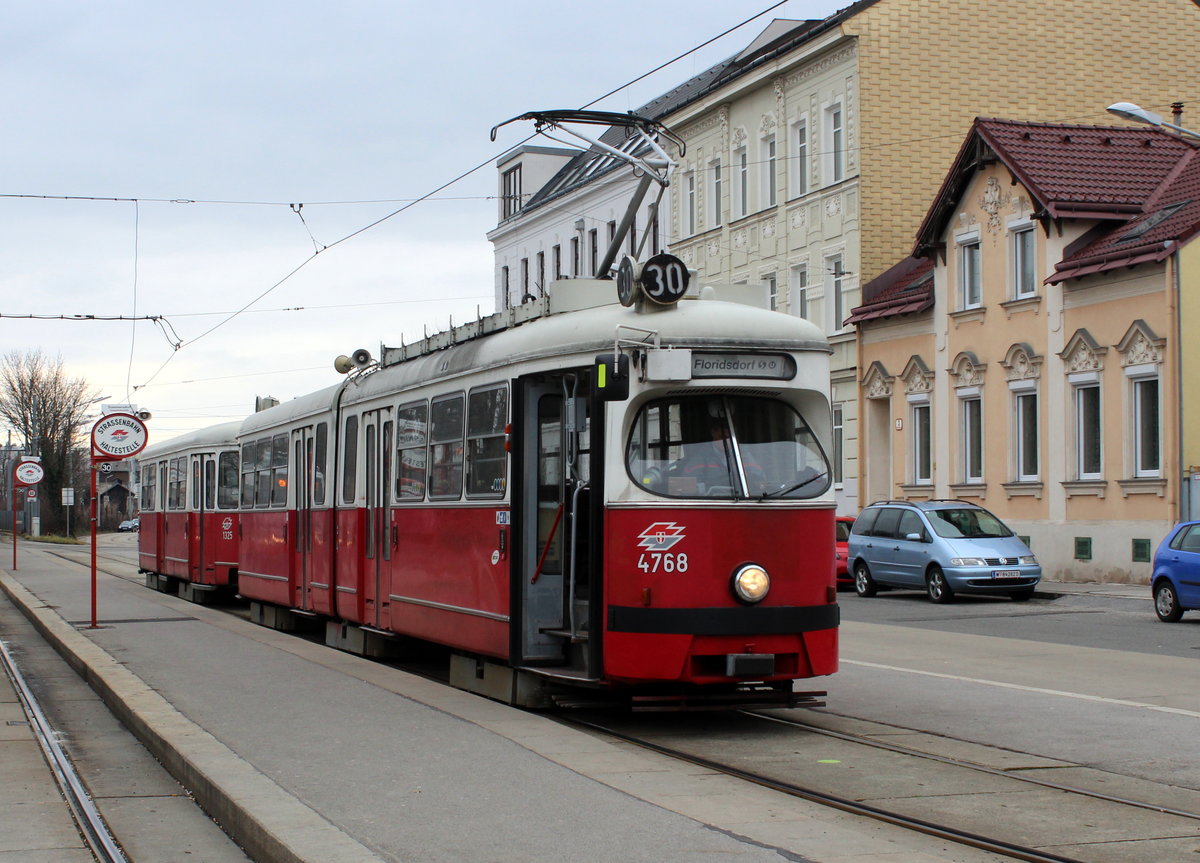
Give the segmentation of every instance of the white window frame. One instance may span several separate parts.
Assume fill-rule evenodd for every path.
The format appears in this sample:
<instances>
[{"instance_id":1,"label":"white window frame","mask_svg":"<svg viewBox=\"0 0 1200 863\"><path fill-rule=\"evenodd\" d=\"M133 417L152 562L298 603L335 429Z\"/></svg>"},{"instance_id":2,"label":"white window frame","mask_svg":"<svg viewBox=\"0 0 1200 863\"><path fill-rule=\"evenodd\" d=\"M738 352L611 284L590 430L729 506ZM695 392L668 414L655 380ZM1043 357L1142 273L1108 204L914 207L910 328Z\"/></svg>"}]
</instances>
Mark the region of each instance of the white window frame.
<instances>
[{"instance_id":1,"label":"white window frame","mask_svg":"<svg viewBox=\"0 0 1200 863\"><path fill-rule=\"evenodd\" d=\"M962 461L961 466L963 482L969 484L982 484L984 480L985 466L983 401L979 387L963 387L958 390L960 420L959 424Z\"/></svg>"},{"instance_id":2,"label":"white window frame","mask_svg":"<svg viewBox=\"0 0 1200 863\"><path fill-rule=\"evenodd\" d=\"M842 103L838 101L828 106L824 113L825 121L824 126L825 132L823 142L826 184L831 185L841 182L845 177L845 117Z\"/></svg>"},{"instance_id":3,"label":"white window frame","mask_svg":"<svg viewBox=\"0 0 1200 863\"><path fill-rule=\"evenodd\" d=\"M1104 472L1103 396L1098 373L1090 372L1068 376L1073 389L1072 396L1074 423L1075 453L1075 474L1077 480L1099 480L1103 478ZM1089 439L1093 435L1095 439L1095 446L1098 456L1098 463L1093 471L1090 464L1085 464L1085 455L1088 449ZM1090 408L1085 403L1085 392L1095 392L1095 420L1093 424L1083 413Z\"/></svg>"},{"instance_id":4,"label":"white window frame","mask_svg":"<svg viewBox=\"0 0 1200 863\"><path fill-rule=\"evenodd\" d=\"M737 217L743 217L749 214L749 172L747 147L742 146L735 151L735 165L736 177L735 190L737 198Z\"/></svg>"},{"instance_id":5,"label":"white window frame","mask_svg":"<svg viewBox=\"0 0 1200 863\"><path fill-rule=\"evenodd\" d=\"M694 171L690 171L685 174L684 181L684 212L683 216L685 236L691 236L696 233L697 223L696 177Z\"/></svg>"},{"instance_id":6,"label":"white window frame","mask_svg":"<svg viewBox=\"0 0 1200 863\"><path fill-rule=\"evenodd\" d=\"M844 407L842 403L837 403L832 406L832 442L833 480L835 487L841 487L844 482L843 462L844 458Z\"/></svg>"},{"instance_id":7,"label":"white window frame","mask_svg":"<svg viewBox=\"0 0 1200 863\"><path fill-rule=\"evenodd\" d=\"M1013 397L1013 444L1014 474L1017 482L1035 482L1040 480L1041 473L1040 444L1040 400L1035 381L1031 380L1011 381L1009 387ZM1032 430L1033 443L1032 451L1028 448L1027 434ZM1032 457L1032 465L1028 463ZM1031 465L1033 470L1027 470ZM1031 422L1032 429L1028 427Z\"/></svg>"},{"instance_id":8,"label":"white window frame","mask_svg":"<svg viewBox=\"0 0 1200 863\"><path fill-rule=\"evenodd\" d=\"M913 485L933 485L932 416L929 396L925 392L908 395L911 430L909 437L909 454L911 461L911 481Z\"/></svg>"},{"instance_id":9,"label":"white window frame","mask_svg":"<svg viewBox=\"0 0 1200 863\"><path fill-rule=\"evenodd\" d=\"M721 158L716 158L710 162L709 167L711 200L708 209L710 216L710 227L719 227L723 224L722 217L723 209L722 190L723 180Z\"/></svg>"},{"instance_id":10,"label":"white window frame","mask_svg":"<svg viewBox=\"0 0 1200 863\"><path fill-rule=\"evenodd\" d=\"M791 311L799 317L810 320L809 315L810 311L808 275L808 265L795 265L790 268L789 291L791 302Z\"/></svg>"},{"instance_id":11,"label":"white window frame","mask_svg":"<svg viewBox=\"0 0 1200 863\"><path fill-rule=\"evenodd\" d=\"M839 253L825 257L826 273L826 289L825 294L829 301L828 305L832 315L831 332L840 331L843 327L843 321L848 316L847 311L844 307L845 301L845 272L842 268L844 261L843 255Z\"/></svg>"},{"instance_id":12,"label":"white window frame","mask_svg":"<svg viewBox=\"0 0 1200 863\"><path fill-rule=\"evenodd\" d=\"M761 208L777 206L777 184L778 180L777 159L777 141L775 135L771 134L763 138L760 145L761 155L760 165L761 169L761 185L760 196Z\"/></svg>"},{"instance_id":13,"label":"white window frame","mask_svg":"<svg viewBox=\"0 0 1200 863\"><path fill-rule=\"evenodd\" d=\"M1012 298L1019 299L1036 296L1038 288L1036 257L1036 237L1032 221L1023 221L1009 225L1012 287Z\"/></svg>"},{"instance_id":14,"label":"white window frame","mask_svg":"<svg viewBox=\"0 0 1200 863\"><path fill-rule=\"evenodd\" d=\"M956 238L958 249L958 289L960 309L978 308L982 306L982 281L981 240L979 234L974 233Z\"/></svg>"},{"instance_id":15,"label":"white window frame","mask_svg":"<svg viewBox=\"0 0 1200 863\"><path fill-rule=\"evenodd\" d=\"M1162 476L1162 388L1157 365L1127 366L1125 372L1130 388L1130 429L1129 438L1132 448L1133 477L1138 478L1158 478ZM1146 405L1145 388L1152 384L1154 388L1154 405ZM1155 465L1146 467L1143 463L1149 452L1152 443ZM1153 423L1153 441L1148 440L1145 425L1147 418Z\"/></svg>"},{"instance_id":16,"label":"white window frame","mask_svg":"<svg viewBox=\"0 0 1200 863\"><path fill-rule=\"evenodd\" d=\"M780 309L777 273L770 273L762 276L760 281L766 286L770 310L775 311L781 310Z\"/></svg>"},{"instance_id":17,"label":"white window frame","mask_svg":"<svg viewBox=\"0 0 1200 863\"><path fill-rule=\"evenodd\" d=\"M791 124L790 140L791 146L789 156L789 192L791 197L800 197L808 193L808 164L809 156L808 133L808 124L806 118L802 118Z\"/></svg>"}]
</instances>

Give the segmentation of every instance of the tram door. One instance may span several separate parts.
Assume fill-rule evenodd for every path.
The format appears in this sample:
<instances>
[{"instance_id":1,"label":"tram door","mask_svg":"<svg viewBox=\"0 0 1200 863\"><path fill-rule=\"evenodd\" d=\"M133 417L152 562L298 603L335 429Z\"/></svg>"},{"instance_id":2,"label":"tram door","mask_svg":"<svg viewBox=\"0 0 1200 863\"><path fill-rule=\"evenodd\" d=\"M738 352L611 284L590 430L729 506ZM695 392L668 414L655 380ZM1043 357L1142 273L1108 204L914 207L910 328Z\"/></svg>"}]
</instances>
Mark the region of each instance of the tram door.
<instances>
[{"instance_id":1,"label":"tram door","mask_svg":"<svg viewBox=\"0 0 1200 863\"><path fill-rule=\"evenodd\" d=\"M204 453L191 455L190 504L188 508L187 519L189 571L188 578L195 583L207 583L205 573L213 569L213 564L216 559L215 536L208 536L207 515L216 510L217 475L216 453Z\"/></svg>"},{"instance_id":2,"label":"tram door","mask_svg":"<svg viewBox=\"0 0 1200 863\"><path fill-rule=\"evenodd\" d=\"M314 502L322 503L324 495L323 484L324 465L315 461L315 438L312 426L291 430L291 459L292 471L291 486L294 491L295 527L292 548L293 566L296 582L296 605L301 610L312 611L312 588L314 572L314 525L313 510Z\"/></svg>"},{"instance_id":3,"label":"tram door","mask_svg":"<svg viewBox=\"0 0 1200 863\"><path fill-rule=\"evenodd\" d=\"M386 628L390 623L390 564L394 547L398 539L397 530L392 524L390 507L393 470L394 425L389 408L363 413L365 436L365 494L366 502L364 543L365 561L363 590L365 603L364 624L378 628Z\"/></svg>"},{"instance_id":4,"label":"tram door","mask_svg":"<svg viewBox=\"0 0 1200 863\"><path fill-rule=\"evenodd\" d=\"M562 375L525 382L522 404L522 499L519 504L522 528L521 557L522 661L546 665L568 666L581 673L586 672L587 611L589 569L586 552L588 490L588 464L587 399L577 392L576 375Z\"/></svg>"}]
</instances>

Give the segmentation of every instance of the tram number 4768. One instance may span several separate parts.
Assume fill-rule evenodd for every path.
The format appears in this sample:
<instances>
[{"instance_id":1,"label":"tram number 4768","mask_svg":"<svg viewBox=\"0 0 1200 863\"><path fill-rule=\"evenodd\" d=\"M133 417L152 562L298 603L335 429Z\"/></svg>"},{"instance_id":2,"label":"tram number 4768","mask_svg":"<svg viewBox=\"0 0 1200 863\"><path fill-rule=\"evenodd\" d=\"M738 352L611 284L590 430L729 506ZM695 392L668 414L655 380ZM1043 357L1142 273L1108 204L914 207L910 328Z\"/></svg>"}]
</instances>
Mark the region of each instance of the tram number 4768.
<instances>
[{"instance_id":1,"label":"tram number 4768","mask_svg":"<svg viewBox=\"0 0 1200 863\"><path fill-rule=\"evenodd\" d=\"M686 553L672 553L651 552L641 554L638 561L638 568L644 572L651 573L662 571L667 572L686 572L688 568L688 557Z\"/></svg>"}]
</instances>

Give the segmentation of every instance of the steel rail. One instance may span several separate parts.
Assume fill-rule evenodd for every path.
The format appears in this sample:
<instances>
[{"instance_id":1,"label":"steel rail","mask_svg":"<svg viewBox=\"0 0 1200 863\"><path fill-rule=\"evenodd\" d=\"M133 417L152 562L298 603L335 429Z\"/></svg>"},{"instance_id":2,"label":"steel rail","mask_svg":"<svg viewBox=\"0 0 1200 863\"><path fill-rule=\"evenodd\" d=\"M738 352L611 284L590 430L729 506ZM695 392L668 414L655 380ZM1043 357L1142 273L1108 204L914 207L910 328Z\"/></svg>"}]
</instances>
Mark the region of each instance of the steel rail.
<instances>
[{"instance_id":1,"label":"steel rail","mask_svg":"<svg viewBox=\"0 0 1200 863\"><path fill-rule=\"evenodd\" d=\"M588 729L654 752L746 781L795 797L860 816L866 817L916 832L1031 863L1085 863L1075 858L1070 858L895 813L845 798L768 777L638 738L592 722L559 715L559 720L566 724Z\"/></svg>"},{"instance_id":2,"label":"steel rail","mask_svg":"<svg viewBox=\"0 0 1200 863\"><path fill-rule=\"evenodd\" d=\"M13 685L39 745L83 838L99 863L129 863L92 800L69 757L59 743L55 732L41 708L40 704L23 677L5 642L0 640L0 657L5 671Z\"/></svg>"},{"instance_id":3,"label":"steel rail","mask_svg":"<svg viewBox=\"0 0 1200 863\"><path fill-rule=\"evenodd\" d=\"M747 709L743 715L793 727L816 734L909 756L920 758L1059 791L1168 815L1200 821L1200 813L1140 801L1020 774L1015 772L918 750L857 735L832 730L782 717L771 716Z\"/></svg>"}]
</instances>

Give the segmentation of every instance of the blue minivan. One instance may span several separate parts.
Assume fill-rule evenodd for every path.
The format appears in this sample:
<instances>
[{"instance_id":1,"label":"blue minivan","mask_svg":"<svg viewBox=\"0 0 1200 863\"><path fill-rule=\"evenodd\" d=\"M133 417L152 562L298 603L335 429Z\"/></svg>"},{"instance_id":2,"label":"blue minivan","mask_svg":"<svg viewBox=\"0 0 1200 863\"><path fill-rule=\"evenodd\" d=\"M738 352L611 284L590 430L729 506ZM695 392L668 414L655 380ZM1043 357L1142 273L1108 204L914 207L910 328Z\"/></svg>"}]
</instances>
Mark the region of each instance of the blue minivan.
<instances>
[{"instance_id":1,"label":"blue minivan","mask_svg":"<svg viewBox=\"0 0 1200 863\"><path fill-rule=\"evenodd\" d=\"M858 596L873 597L879 588L924 589L932 602L949 603L957 593L1002 594L1018 601L1029 600L1041 578L1041 568L1028 546L996 516L975 504L957 500L933 500L925 501L882 501L866 507L855 521L848 543L849 564Z\"/></svg>"}]
</instances>

